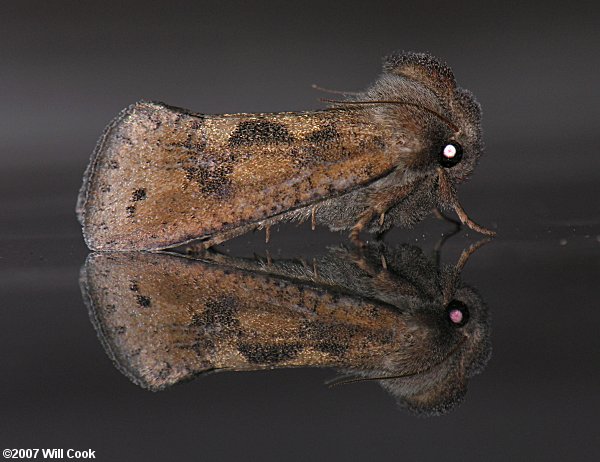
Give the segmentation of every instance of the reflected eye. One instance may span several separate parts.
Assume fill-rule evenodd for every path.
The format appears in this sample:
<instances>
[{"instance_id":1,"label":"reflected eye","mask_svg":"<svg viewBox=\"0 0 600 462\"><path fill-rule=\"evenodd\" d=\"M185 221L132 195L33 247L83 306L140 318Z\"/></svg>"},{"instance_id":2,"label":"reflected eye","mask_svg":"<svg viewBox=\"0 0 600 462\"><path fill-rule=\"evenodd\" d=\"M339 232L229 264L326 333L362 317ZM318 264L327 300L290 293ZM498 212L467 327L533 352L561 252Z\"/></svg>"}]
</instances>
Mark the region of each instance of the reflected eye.
<instances>
[{"instance_id":1,"label":"reflected eye","mask_svg":"<svg viewBox=\"0 0 600 462\"><path fill-rule=\"evenodd\" d=\"M450 168L458 164L462 158L463 152L462 146L456 142L452 141L444 146L440 152L439 161L440 165L446 168Z\"/></svg>"},{"instance_id":2,"label":"reflected eye","mask_svg":"<svg viewBox=\"0 0 600 462\"><path fill-rule=\"evenodd\" d=\"M461 302L456 300L452 300L446 307L446 311L449 322L453 325L459 327L464 325L468 322L469 316L469 312L468 308L465 304Z\"/></svg>"}]
</instances>

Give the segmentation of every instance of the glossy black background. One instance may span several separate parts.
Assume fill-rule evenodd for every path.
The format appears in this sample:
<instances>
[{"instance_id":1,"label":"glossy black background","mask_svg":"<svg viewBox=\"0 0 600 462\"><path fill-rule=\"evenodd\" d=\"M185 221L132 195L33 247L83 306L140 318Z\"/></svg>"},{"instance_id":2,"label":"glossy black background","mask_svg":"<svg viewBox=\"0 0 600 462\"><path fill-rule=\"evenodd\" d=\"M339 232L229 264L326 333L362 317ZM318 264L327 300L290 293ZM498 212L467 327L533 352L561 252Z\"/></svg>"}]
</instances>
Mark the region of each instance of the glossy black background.
<instances>
[{"instance_id":1,"label":"glossy black background","mask_svg":"<svg viewBox=\"0 0 600 462\"><path fill-rule=\"evenodd\" d=\"M219 2L3 2L0 7L0 358L0 445L4 448L95 448L98 460L437 460L599 460L598 431L599 392L600 172L599 10L588 1L558 7L546 2L491 2ZM322 384L334 371L308 370L213 375L154 395L134 386L112 366L97 340L79 293L77 275L87 253L73 210L82 173L101 129L123 107L143 97L207 113L295 110L320 108L312 83L340 89L362 89L377 77L382 56L396 49L428 51L450 62L461 85L473 91L483 105L487 150L473 178L459 190L463 205L479 223L498 226L499 237L472 257L463 278L477 288L492 309L494 354L486 372L472 380L465 404L447 416L422 420L397 410L392 399L373 382L329 390ZM264 253L312 256L345 236L286 224L266 247L259 235L242 237L226 246L234 253ZM446 226L430 218L413 231L392 231L389 242L414 242L429 251ZM450 262L477 236L469 232L448 242L443 259Z\"/></svg>"}]
</instances>

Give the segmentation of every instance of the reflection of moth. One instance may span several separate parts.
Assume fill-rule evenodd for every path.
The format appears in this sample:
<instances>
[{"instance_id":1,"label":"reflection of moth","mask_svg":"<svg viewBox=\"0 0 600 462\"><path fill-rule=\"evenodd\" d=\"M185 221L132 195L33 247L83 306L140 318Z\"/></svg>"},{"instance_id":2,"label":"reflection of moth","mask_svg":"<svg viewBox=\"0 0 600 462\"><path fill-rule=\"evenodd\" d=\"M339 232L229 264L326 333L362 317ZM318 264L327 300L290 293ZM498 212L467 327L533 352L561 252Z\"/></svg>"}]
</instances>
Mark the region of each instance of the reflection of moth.
<instances>
[{"instance_id":1,"label":"reflection of moth","mask_svg":"<svg viewBox=\"0 0 600 462\"><path fill-rule=\"evenodd\" d=\"M241 371L303 366L339 368L352 378L376 379L395 396L401 405L422 413L440 413L455 405L464 395L468 378L484 366L490 351L487 312L476 293L459 282L458 268L446 267L440 270L415 247L403 246L395 250L366 248L362 257L341 248L332 250L309 265L304 262L288 260L263 262L208 254L201 261L165 254L131 253L91 254L82 272L82 288L94 323L107 352L119 369L140 386L157 390L210 371Z\"/></svg>"},{"instance_id":2,"label":"reflection of moth","mask_svg":"<svg viewBox=\"0 0 600 462\"><path fill-rule=\"evenodd\" d=\"M85 175L77 209L88 247L97 250L148 250L164 248L199 239L208 247L253 229L264 228L283 220L310 220L335 230L350 229L353 240L358 241L361 230L382 233L393 225L410 226L425 217L434 207L454 209L463 223L482 233L494 234L470 220L458 202L455 187L472 172L481 151L479 106L469 92L457 87L451 70L430 55L409 53L387 57L381 77L366 91L322 111L294 113L203 115L159 103L139 102L124 110L106 129L98 144Z\"/></svg>"}]
</instances>

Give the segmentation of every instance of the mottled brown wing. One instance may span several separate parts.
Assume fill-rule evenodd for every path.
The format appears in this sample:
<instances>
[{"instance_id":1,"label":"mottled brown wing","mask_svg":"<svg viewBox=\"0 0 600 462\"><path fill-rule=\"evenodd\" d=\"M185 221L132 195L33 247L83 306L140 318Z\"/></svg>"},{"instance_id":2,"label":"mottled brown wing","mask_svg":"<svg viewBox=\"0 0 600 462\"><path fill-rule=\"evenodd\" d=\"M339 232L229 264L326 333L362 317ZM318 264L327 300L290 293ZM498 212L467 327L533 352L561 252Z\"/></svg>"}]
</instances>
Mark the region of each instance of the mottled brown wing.
<instances>
[{"instance_id":1,"label":"mottled brown wing","mask_svg":"<svg viewBox=\"0 0 600 462\"><path fill-rule=\"evenodd\" d=\"M85 176L77 208L87 245L94 250L149 250L169 247L198 238L216 241L218 235L230 237L251 228L266 224L265 220L276 221L282 214L344 193L370 183L394 169L400 160L385 147L387 135L360 110L338 109L304 113L242 114L207 116L153 102L139 102L126 109L107 127L96 148Z\"/></svg>"},{"instance_id":2,"label":"mottled brown wing","mask_svg":"<svg viewBox=\"0 0 600 462\"><path fill-rule=\"evenodd\" d=\"M357 297L332 293L317 287L266 275L158 253L121 252L90 254L81 275L82 292L90 311L90 316L107 353L119 369L136 383L146 388L160 389L202 373L214 370L251 370L306 366L366 367L377 358L389 358L397 348L407 323L402 316L386 306Z\"/></svg>"}]
</instances>

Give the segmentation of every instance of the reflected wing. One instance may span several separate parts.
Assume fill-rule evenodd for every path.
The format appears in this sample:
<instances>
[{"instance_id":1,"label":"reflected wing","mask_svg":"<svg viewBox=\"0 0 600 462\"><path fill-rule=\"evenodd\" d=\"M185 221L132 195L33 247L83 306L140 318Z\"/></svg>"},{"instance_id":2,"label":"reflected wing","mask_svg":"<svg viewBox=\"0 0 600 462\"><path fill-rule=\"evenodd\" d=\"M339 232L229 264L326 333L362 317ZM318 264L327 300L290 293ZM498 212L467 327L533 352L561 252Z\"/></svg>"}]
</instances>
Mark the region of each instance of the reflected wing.
<instances>
[{"instance_id":1,"label":"reflected wing","mask_svg":"<svg viewBox=\"0 0 600 462\"><path fill-rule=\"evenodd\" d=\"M80 283L91 318L108 355L119 369L136 383L150 389L160 389L191 378L198 374L216 370L253 370L286 367L313 366L380 367L375 358L389 358L399 346L407 321L401 314L383 305L350 295L339 294L313 286L243 270L157 253L139 252L91 253L82 271Z\"/></svg>"},{"instance_id":2,"label":"reflected wing","mask_svg":"<svg viewBox=\"0 0 600 462\"><path fill-rule=\"evenodd\" d=\"M139 102L126 109L107 127L93 155L85 177L78 205L78 212L88 247L98 250L135 250L164 248L198 238L211 239L220 234L234 235L291 211L340 195L370 183L392 171L401 161L384 146L388 135L366 117L364 110L339 109L308 113L247 114L206 116L158 103Z\"/></svg>"}]
</instances>

